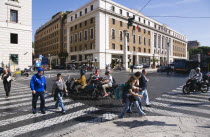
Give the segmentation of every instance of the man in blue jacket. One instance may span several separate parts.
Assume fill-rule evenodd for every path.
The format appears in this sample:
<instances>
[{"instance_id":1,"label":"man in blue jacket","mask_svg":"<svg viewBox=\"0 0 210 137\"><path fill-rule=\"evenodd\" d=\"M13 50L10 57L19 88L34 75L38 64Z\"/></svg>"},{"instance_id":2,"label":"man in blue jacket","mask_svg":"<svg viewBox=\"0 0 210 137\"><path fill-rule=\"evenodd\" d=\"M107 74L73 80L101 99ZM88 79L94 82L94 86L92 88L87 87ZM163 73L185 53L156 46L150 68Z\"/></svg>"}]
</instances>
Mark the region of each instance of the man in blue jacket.
<instances>
[{"instance_id":1,"label":"man in blue jacket","mask_svg":"<svg viewBox=\"0 0 210 137\"><path fill-rule=\"evenodd\" d=\"M44 96L46 91L46 79L44 75L44 72L42 68L38 68L38 73L34 75L31 79L30 83L30 87L32 91L32 110L33 114L36 114L36 107L37 101L40 95L41 104L40 105L40 109L42 114L45 114L45 100Z\"/></svg>"},{"instance_id":2,"label":"man in blue jacket","mask_svg":"<svg viewBox=\"0 0 210 137\"><path fill-rule=\"evenodd\" d=\"M140 93L140 95L142 95L146 103L146 107L151 107L151 104L150 103L148 94L147 89L147 82L149 81L146 77L146 73L147 73L145 69L142 70L142 75L140 79L139 80L139 86L142 90Z\"/></svg>"}]
</instances>

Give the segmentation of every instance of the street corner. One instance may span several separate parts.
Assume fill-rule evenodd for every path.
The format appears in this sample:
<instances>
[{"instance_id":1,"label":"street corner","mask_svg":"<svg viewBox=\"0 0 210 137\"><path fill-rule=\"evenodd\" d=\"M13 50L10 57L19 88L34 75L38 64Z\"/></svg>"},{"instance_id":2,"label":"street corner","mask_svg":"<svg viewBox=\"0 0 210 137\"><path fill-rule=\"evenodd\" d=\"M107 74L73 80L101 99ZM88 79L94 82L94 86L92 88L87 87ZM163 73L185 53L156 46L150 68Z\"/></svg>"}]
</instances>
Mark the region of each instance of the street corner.
<instances>
[{"instance_id":1,"label":"street corner","mask_svg":"<svg viewBox=\"0 0 210 137\"><path fill-rule=\"evenodd\" d=\"M102 137L121 136L126 137L134 136L155 137L153 136L160 137L166 136L169 137L184 137L182 136L189 137L193 137L191 136L200 137L209 137L210 133L210 129L209 131L210 125L210 120L208 119L189 118L187 117L180 117L158 116L143 116L145 117L133 118L129 118L117 119L115 120L93 125L82 129L83 130L78 130L70 134L72 135L69 136L82 136L93 137L98 136Z\"/></svg>"}]
</instances>

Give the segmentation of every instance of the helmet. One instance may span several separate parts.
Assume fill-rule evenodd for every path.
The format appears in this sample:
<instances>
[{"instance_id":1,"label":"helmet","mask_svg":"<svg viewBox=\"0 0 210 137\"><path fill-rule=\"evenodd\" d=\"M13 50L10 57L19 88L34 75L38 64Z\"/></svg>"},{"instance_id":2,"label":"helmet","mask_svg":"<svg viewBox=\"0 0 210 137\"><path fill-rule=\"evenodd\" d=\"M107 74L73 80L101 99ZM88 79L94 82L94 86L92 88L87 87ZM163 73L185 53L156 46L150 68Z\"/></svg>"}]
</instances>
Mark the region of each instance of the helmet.
<instances>
[{"instance_id":1,"label":"helmet","mask_svg":"<svg viewBox=\"0 0 210 137\"><path fill-rule=\"evenodd\" d=\"M200 67L198 67L195 69L200 71L201 70Z\"/></svg>"},{"instance_id":2,"label":"helmet","mask_svg":"<svg viewBox=\"0 0 210 137\"><path fill-rule=\"evenodd\" d=\"M81 70L81 75L85 75L85 70Z\"/></svg>"}]
</instances>

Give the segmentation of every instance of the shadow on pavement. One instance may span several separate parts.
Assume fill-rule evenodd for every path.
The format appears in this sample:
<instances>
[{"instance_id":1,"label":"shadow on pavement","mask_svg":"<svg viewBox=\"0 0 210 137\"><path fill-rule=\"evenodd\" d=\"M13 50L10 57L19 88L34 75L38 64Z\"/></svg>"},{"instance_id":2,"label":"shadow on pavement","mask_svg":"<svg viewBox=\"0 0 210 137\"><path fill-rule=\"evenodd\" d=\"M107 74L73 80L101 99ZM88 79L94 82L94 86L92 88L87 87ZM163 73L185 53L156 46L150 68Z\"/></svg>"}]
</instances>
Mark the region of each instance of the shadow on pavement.
<instances>
[{"instance_id":1,"label":"shadow on pavement","mask_svg":"<svg viewBox=\"0 0 210 137\"><path fill-rule=\"evenodd\" d=\"M142 121L132 120L134 121L115 121L114 123L118 126L126 126L124 127L134 128L142 126L178 126L175 124L166 124L165 122L157 121L150 121L146 120Z\"/></svg>"}]
</instances>

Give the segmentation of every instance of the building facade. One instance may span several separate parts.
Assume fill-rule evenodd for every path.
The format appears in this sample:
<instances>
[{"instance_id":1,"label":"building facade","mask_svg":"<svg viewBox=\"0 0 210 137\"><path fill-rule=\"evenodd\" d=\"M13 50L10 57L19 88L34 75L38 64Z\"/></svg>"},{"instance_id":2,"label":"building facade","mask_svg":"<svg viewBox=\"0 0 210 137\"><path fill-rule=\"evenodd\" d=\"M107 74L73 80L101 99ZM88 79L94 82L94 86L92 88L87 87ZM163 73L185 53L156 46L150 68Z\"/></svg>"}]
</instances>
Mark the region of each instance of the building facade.
<instances>
[{"instance_id":1,"label":"building facade","mask_svg":"<svg viewBox=\"0 0 210 137\"><path fill-rule=\"evenodd\" d=\"M188 49L188 50L198 48L200 45L200 41L199 43L196 39L196 41L188 41L187 45Z\"/></svg>"},{"instance_id":2,"label":"building facade","mask_svg":"<svg viewBox=\"0 0 210 137\"><path fill-rule=\"evenodd\" d=\"M60 53L65 52L66 52L66 42L67 44L66 37L66 17L66 13L62 12L60 12L51 17L53 18L52 19L36 30L35 39L35 56L37 59L39 55L41 55L45 57L49 57L52 61L52 64L55 65L62 65L66 62L60 58L59 55Z\"/></svg>"},{"instance_id":3,"label":"building facade","mask_svg":"<svg viewBox=\"0 0 210 137\"><path fill-rule=\"evenodd\" d=\"M124 30L128 31L127 32L127 52L130 64L141 64L150 65L152 58L158 58L158 64L165 64L172 63L174 59L180 58L187 59L187 47L186 36L183 35L171 29L167 26L145 16L139 12L134 10L130 9L110 0L93 0L69 14L67 20L67 50L69 54L68 62L83 63L97 62L94 64L101 69L105 69L105 65L109 65L113 66L117 64L123 64L123 50L125 46L124 38ZM135 19L132 27L128 27L128 17L134 17Z\"/></svg>"},{"instance_id":4,"label":"building facade","mask_svg":"<svg viewBox=\"0 0 210 137\"><path fill-rule=\"evenodd\" d=\"M32 66L32 0L1 0L0 3L0 14L1 12L0 21L0 60L1 66L6 67L10 67L10 71L15 71L15 69L19 68L21 69L28 68L28 66Z\"/></svg>"}]
</instances>

